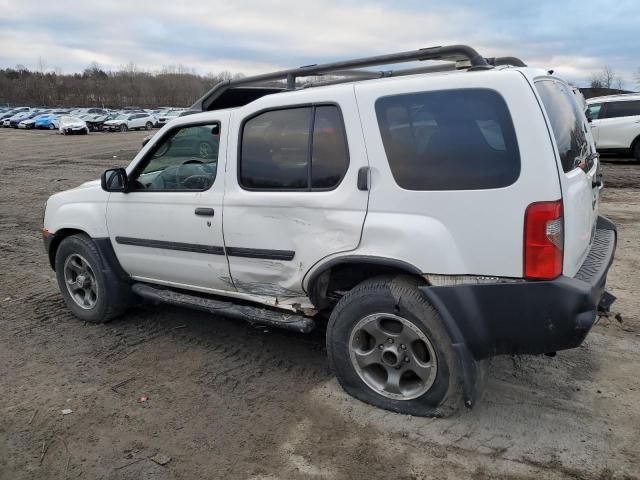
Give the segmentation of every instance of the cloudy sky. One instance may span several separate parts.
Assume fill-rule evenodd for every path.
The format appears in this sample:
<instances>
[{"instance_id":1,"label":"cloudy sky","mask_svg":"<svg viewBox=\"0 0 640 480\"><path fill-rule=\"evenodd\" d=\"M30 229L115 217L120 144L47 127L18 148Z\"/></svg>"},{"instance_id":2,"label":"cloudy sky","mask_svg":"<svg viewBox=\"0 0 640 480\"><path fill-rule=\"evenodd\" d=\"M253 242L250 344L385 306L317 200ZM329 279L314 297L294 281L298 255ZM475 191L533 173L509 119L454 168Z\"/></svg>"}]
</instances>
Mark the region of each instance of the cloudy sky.
<instances>
[{"instance_id":1,"label":"cloudy sky","mask_svg":"<svg viewBox=\"0 0 640 480\"><path fill-rule=\"evenodd\" d=\"M144 69L157 70L166 65L185 65L201 73L227 71L254 74L274 69L451 43L465 43L474 46L485 56L516 55L531 65L554 69L566 78L581 86L587 84L590 76L606 65L611 66L629 88L635 87L634 76L640 67L640 0L409 0L405 1L325 0L320 1L290 0L167 0L52 0L0 0L0 68L20 64L36 69L41 57L47 69L59 68L65 72L81 71L94 60L106 69L115 69L131 62Z\"/></svg>"}]
</instances>

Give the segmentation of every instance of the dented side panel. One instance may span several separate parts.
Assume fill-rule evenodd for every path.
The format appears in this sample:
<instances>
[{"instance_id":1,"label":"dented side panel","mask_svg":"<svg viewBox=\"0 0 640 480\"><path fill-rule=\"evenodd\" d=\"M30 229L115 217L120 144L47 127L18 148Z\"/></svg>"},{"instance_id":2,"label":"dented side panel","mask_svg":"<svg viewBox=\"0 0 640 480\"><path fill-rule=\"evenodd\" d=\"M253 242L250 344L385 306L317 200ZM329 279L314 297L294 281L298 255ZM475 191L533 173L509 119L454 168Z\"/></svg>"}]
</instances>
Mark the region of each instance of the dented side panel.
<instances>
[{"instance_id":1,"label":"dented side panel","mask_svg":"<svg viewBox=\"0 0 640 480\"><path fill-rule=\"evenodd\" d=\"M302 280L305 274L315 263L332 254L354 250L358 247L368 204L368 191L357 190L357 171L368 164L353 88L327 88L316 91L293 92L284 97L265 97L233 112L226 174L223 224L225 245L229 247L262 249L295 252L291 260L251 258L229 256L230 273L235 286L240 292L273 297L278 303L289 303L294 297L306 297L302 287ZM350 158L348 170L341 183L334 190L309 192L247 191L238 184L238 160L239 138L243 121L255 113L270 108L282 108L310 103L330 103L338 105L344 119Z\"/></svg>"}]
</instances>

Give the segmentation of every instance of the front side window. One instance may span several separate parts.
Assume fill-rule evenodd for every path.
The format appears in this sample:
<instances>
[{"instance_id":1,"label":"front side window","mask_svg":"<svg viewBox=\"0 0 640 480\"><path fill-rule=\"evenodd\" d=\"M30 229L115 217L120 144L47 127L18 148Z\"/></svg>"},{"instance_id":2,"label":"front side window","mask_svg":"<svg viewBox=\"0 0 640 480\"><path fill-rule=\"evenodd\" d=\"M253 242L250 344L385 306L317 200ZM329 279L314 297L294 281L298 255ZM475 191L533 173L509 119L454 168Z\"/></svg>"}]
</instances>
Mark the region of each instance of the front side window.
<instances>
[{"instance_id":1,"label":"front side window","mask_svg":"<svg viewBox=\"0 0 640 480\"><path fill-rule=\"evenodd\" d=\"M332 104L267 111L247 120L242 131L242 140L239 167L239 182L244 188L263 190L319 190L335 188L341 181L348 167L348 151L343 122L338 108Z\"/></svg>"},{"instance_id":2,"label":"front side window","mask_svg":"<svg viewBox=\"0 0 640 480\"><path fill-rule=\"evenodd\" d=\"M588 116L591 120L595 120L599 118L600 113L602 106L602 104L590 104L587 108L587 112Z\"/></svg>"},{"instance_id":3,"label":"front side window","mask_svg":"<svg viewBox=\"0 0 640 480\"><path fill-rule=\"evenodd\" d=\"M149 152L147 161L143 163L140 169L132 175L131 183L135 191L201 191L206 190L212 186L216 177L219 147L220 127L218 123L204 125L188 126L174 130L159 141Z\"/></svg>"},{"instance_id":4,"label":"front side window","mask_svg":"<svg viewBox=\"0 0 640 480\"><path fill-rule=\"evenodd\" d=\"M515 130L507 107L502 97L496 91L485 89L460 89L404 94L380 98L375 105L378 122L385 151L394 179L400 187L410 190L473 190L505 187L515 182L520 174L520 159Z\"/></svg>"},{"instance_id":5,"label":"front side window","mask_svg":"<svg viewBox=\"0 0 640 480\"><path fill-rule=\"evenodd\" d=\"M636 101L618 101L608 102L604 111L602 118L615 118L633 116L640 116L640 100Z\"/></svg>"},{"instance_id":6,"label":"front side window","mask_svg":"<svg viewBox=\"0 0 640 480\"><path fill-rule=\"evenodd\" d=\"M552 129L557 145L561 162L564 172L568 172L576 168L582 168L588 171L589 149L581 117L583 115L569 90L563 83L553 80L536 81L536 87L550 121Z\"/></svg>"}]
</instances>

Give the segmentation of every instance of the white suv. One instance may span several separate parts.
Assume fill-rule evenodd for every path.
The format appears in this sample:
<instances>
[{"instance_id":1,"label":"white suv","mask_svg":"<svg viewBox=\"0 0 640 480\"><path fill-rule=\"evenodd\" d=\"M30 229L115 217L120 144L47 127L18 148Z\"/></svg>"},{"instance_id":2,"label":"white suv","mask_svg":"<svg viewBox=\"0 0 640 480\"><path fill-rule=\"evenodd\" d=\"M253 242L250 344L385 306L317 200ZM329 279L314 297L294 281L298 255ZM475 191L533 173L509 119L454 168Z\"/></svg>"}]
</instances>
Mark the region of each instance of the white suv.
<instances>
[{"instance_id":1,"label":"white suv","mask_svg":"<svg viewBox=\"0 0 640 480\"><path fill-rule=\"evenodd\" d=\"M119 115L115 118L104 122L103 127L105 130L114 131L125 131L135 129L137 130L142 129L151 130L151 129L156 121L156 119L147 113L124 113Z\"/></svg>"},{"instance_id":2,"label":"white suv","mask_svg":"<svg viewBox=\"0 0 640 480\"><path fill-rule=\"evenodd\" d=\"M42 236L66 303L76 316L88 322L104 322L121 313L137 298L165 302L306 333L328 319L326 335L329 362L344 389L359 399L390 410L418 415L444 415L477 401L486 358L500 354L547 353L580 345L594 323L598 308L607 308L614 298L603 290L616 245L616 227L597 213L602 186L597 155L586 136L587 120L566 82L541 70L529 68L516 58L486 59L467 46L450 46L307 67L226 82L215 87L191 107L204 112L171 121L146 144L127 168L106 170L101 179L49 197ZM389 72L351 71L345 79L300 85L295 79L357 68L420 59L444 60L443 66ZM261 87L258 82L287 80L282 87Z\"/></svg>"},{"instance_id":3,"label":"white suv","mask_svg":"<svg viewBox=\"0 0 640 480\"><path fill-rule=\"evenodd\" d=\"M630 154L640 161L640 94L626 94L592 98L587 101L587 115L591 122L591 128L598 151L604 153Z\"/></svg>"}]
</instances>

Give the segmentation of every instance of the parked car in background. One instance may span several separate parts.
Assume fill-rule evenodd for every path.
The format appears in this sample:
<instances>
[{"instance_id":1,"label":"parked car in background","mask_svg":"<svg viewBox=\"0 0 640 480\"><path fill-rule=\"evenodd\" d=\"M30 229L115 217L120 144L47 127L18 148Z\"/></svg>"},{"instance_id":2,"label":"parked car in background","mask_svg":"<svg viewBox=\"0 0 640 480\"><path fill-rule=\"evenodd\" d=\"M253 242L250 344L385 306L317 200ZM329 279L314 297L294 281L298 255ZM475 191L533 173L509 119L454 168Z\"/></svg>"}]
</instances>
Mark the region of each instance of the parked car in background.
<instances>
[{"instance_id":1,"label":"parked car in background","mask_svg":"<svg viewBox=\"0 0 640 480\"><path fill-rule=\"evenodd\" d=\"M60 132L65 135L72 134L89 134L89 129L85 121L77 117L71 116L62 116L59 120L59 126L58 128Z\"/></svg>"},{"instance_id":2,"label":"parked car in background","mask_svg":"<svg viewBox=\"0 0 640 480\"><path fill-rule=\"evenodd\" d=\"M33 125L37 129L49 129L54 130L59 127L59 115L68 115L68 112L56 113L58 112L53 112L38 117Z\"/></svg>"},{"instance_id":3,"label":"parked car in background","mask_svg":"<svg viewBox=\"0 0 640 480\"><path fill-rule=\"evenodd\" d=\"M157 124L156 126L160 128L170 121L174 119L179 117L182 110L175 109L158 114L157 119Z\"/></svg>"},{"instance_id":4,"label":"parked car in background","mask_svg":"<svg viewBox=\"0 0 640 480\"><path fill-rule=\"evenodd\" d=\"M640 161L640 94L625 94L592 98L587 101L587 115L590 120L591 130L599 153L613 153L626 155L630 154Z\"/></svg>"},{"instance_id":5,"label":"parked car in background","mask_svg":"<svg viewBox=\"0 0 640 480\"><path fill-rule=\"evenodd\" d=\"M18 124L18 128L23 129L31 129L35 128L35 124L38 119L48 116L50 114L47 112L42 112L35 114L31 117L21 120Z\"/></svg>"},{"instance_id":6,"label":"parked car in background","mask_svg":"<svg viewBox=\"0 0 640 480\"><path fill-rule=\"evenodd\" d=\"M23 120L35 117L39 112L36 110L31 110L29 111L23 111L11 117L8 125L12 128L18 128L19 123Z\"/></svg>"},{"instance_id":7,"label":"parked car in background","mask_svg":"<svg viewBox=\"0 0 640 480\"><path fill-rule=\"evenodd\" d=\"M78 117L85 121L90 131L102 131L104 128L104 123L109 120L111 120L116 117L116 114L107 112L105 113L87 113Z\"/></svg>"},{"instance_id":8,"label":"parked car in background","mask_svg":"<svg viewBox=\"0 0 640 480\"><path fill-rule=\"evenodd\" d=\"M0 114L0 124L6 120L7 120L18 112L15 112L15 110L10 109Z\"/></svg>"},{"instance_id":9,"label":"parked car in background","mask_svg":"<svg viewBox=\"0 0 640 480\"><path fill-rule=\"evenodd\" d=\"M154 119L147 113L122 113L115 118L104 122L104 129L111 131L125 131L135 129L143 129L150 130L154 124Z\"/></svg>"},{"instance_id":10,"label":"parked car in background","mask_svg":"<svg viewBox=\"0 0 640 480\"><path fill-rule=\"evenodd\" d=\"M103 108L89 108L85 110L85 113L95 115L106 115L110 112L109 111Z\"/></svg>"}]
</instances>

